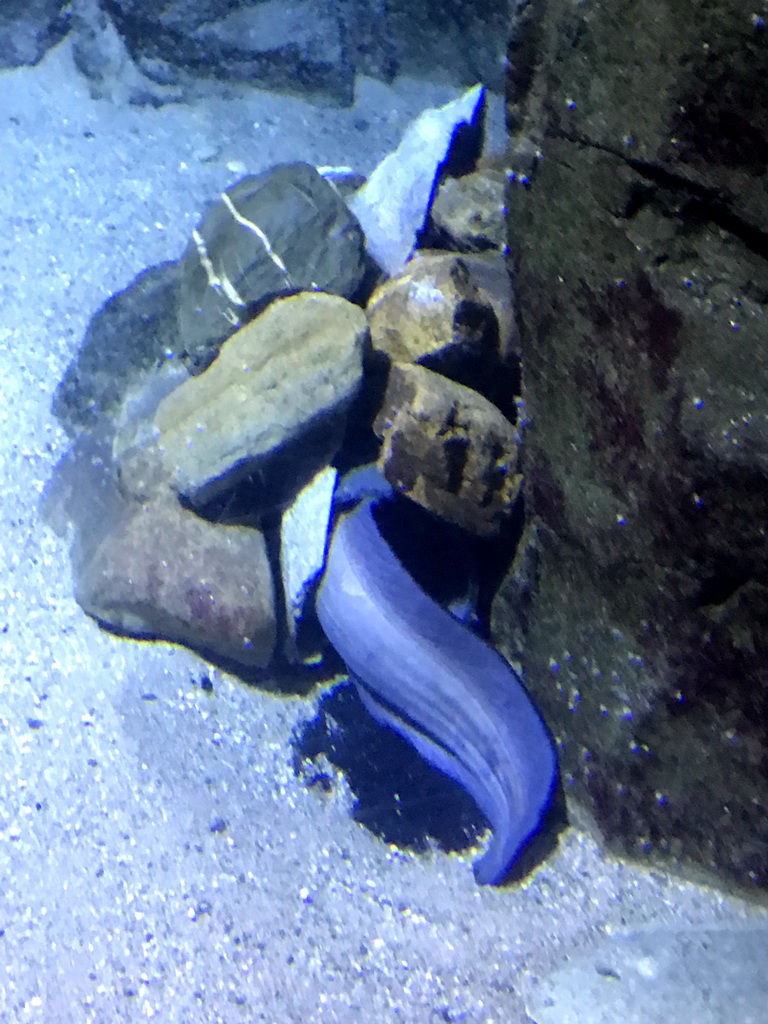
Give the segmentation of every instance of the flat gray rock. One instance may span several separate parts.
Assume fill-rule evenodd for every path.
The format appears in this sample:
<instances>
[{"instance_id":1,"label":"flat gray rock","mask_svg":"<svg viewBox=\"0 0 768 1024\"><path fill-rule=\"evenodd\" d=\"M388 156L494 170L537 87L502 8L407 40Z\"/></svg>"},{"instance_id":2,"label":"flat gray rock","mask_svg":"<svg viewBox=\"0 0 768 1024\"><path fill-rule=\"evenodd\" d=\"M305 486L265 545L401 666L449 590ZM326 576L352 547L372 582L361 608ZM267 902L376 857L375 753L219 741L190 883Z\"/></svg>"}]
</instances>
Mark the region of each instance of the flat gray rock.
<instances>
[{"instance_id":1,"label":"flat gray rock","mask_svg":"<svg viewBox=\"0 0 768 1024\"><path fill-rule=\"evenodd\" d=\"M284 514L281 524L281 570L285 600L288 636L286 653L290 660L301 661L311 660L317 655L319 644L303 643L302 625L313 584L323 569L334 494L338 473L331 467L326 467L318 473L308 485L302 489L292 506Z\"/></svg>"},{"instance_id":2,"label":"flat gray rock","mask_svg":"<svg viewBox=\"0 0 768 1024\"><path fill-rule=\"evenodd\" d=\"M478 84L458 99L439 108L424 111L407 129L399 146L376 167L366 184L347 203L365 231L369 252L390 277L400 272L414 248L418 232L422 229L428 214L436 177L441 164L445 161L458 127L463 124L474 124L481 118L485 100L484 88Z\"/></svg>"},{"instance_id":3,"label":"flat gray rock","mask_svg":"<svg viewBox=\"0 0 768 1024\"><path fill-rule=\"evenodd\" d=\"M594 950L575 957L543 980L526 1007L535 1024L669 1024L763 1024L768 1018L768 930L762 929L679 931L639 931L611 936Z\"/></svg>"}]
</instances>

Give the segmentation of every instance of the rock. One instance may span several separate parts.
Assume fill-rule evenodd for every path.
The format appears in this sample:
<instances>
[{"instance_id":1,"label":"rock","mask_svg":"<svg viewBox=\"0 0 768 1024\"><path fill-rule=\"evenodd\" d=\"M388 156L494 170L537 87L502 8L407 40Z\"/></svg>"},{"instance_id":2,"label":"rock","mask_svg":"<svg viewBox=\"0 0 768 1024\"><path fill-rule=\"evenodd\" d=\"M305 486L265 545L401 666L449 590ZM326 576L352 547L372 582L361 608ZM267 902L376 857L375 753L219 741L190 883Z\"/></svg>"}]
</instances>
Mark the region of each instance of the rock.
<instances>
[{"instance_id":1,"label":"rock","mask_svg":"<svg viewBox=\"0 0 768 1024\"><path fill-rule=\"evenodd\" d=\"M419 362L465 385L478 390L495 402L515 381L517 338L512 311L512 294L508 275L501 256L458 255L451 253L426 251L416 253L401 276L387 281L374 291L367 308L373 347L394 360ZM510 415L514 406L505 409Z\"/></svg>"},{"instance_id":2,"label":"rock","mask_svg":"<svg viewBox=\"0 0 768 1024\"><path fill-rule=\"evenodd\" d=\"M477 254L463 254L461 258L469 269L473 280L480 290L481 296L489 301L495 312L499 327L499 357L502 365L508 367L518 362L520 357L519 337L515 314L514 291L510 271L502 253L489 251ZM414 259L429 258L430 252L416 252Z\"/></svg>"},{"instance_id":3,"label":"rock","mask_svg":"<svg viewBox=\"0 0 768 1024\"><path fill-rule=\"evenodd\" d=\"M460 135L462 145L467 145L470 163L479 156L485 103L484 89L480 86L475 86L458 99L440 108L425 111L407 129L397 150L387 156L373 171L368 181L349 201L350 208L361 223L367 239L369 252L387 274L393 276L401 272L415 246L417 237L426 221L440 168L448 161Z\"/></svg>"},{"instance_id":4,"label":"rock","mask_svg":"<svg viewBox=\"0 0 768 1024\"><path fill-rule=\"evenodd\" d=\"M391 368L383 403L373 429L383 441L379 465L388 482L397 490L444 519L477 535L488 537L497 535L503 526L519 493L521 478L517 471L518 458L515 427L494 406L480 395L421 366L395 363Z\"/></svg>"},{"instance_id":5,"label":"rock","mask_svg":"<svg viewBox=\"0 0 768 1024\"><path fill-rule=\"evenodd\" d=\"M658 928L607 935L583 950L574 950L566 962L536 981L525 1007L534 1024L576 1024L669 1024L670 1020L700 1024L754 1024L765 1019L766 984L765 973L765 950L768 945L768 931L763 927L745 926L738 928L697 928L693 930Z\"/></svg>"},{"instance_id":6,"label":"rock","mask_svg":"<svg viewBox=\"0 0 768 1024\"><path fill-rule=\"evenodd\" d=\"M587 10L556 0L543 8L531 5L514 53L508 105L514 132L508 160L515 173L508 202L524 370L526 506L542 539L525 654L525 683L559 741L564 787L573 819L589 826L612 852L762 897L768 890L768 436L768 272L764 241L768 234L768 107L753 100L764 88L768 59L763 30L736 0L701 9L699 18L673 0L637 4L597 2ZM502 592L494 612L494 640L506 651L507 604L517 599Z\"/></svg>"},{"instance_id":7,"label":"rock","mask_svg":"<svg viewBox=\"0 0 768 1024\"><path fill-rule=\"evenodd\" d=\"M320 165L315 168L324 179L331 184L341 197L345 200L364 185L366 181L366 176L348 165Z\"/></svg>"},{"instance_id":8,"label":"rock","mask_svg":"<svg viewBox=\"0 0 768 1024\"><path fill-rule=\"evenodd\" d=\"M71 15L71 4L66 0L5 0L0 11L0 68L12 68L24 65L35 65L41 60L48 50L62 39L68 31Z\"/></svg>"},{"instance_id":9,"label":"rock","mask_svg":"<svg viewBox=\"0 0 768 1024\"><path fill-rule=\"evenodd\" d=\"M115 466L112 456L112 431L106 421L93 431L84 430L80 432L71 446L59 460L46 484L39 507L41 518L61 538L71 538L70 556L75 576L82 564L91 558L103 539L114 532L118 525L127 519L131 507L119 490Z\"/></svg>"},{"instance_id":10,"label":"rock","mask_svg":"<svg viewBox=\"0 0 768 1024\"><path fill-rule=\"evenodd\" d=\"M169 485L186 501L199 508L248 479L258 478L258 491L267 506L276 507L289 503L301 487L332 458L342 439L348 405L356 393L362 376L362 359L369 332L363 311L340 297L317 293L304 293L277 301L225 342L215 362L200 376L192 377L160 401L151 423L138 424L116 438L115 453L120 465L121 485L126 493L143 499Z\"/></svg>"},{"instance_id":11,"label":"rock","mask_svg":"<svg viewBox=\"0 0 768 1024\"><path fill-rule=\"evenodd\" d=\"M434 225L451 243L444 246L461 252L482 251L492 249L502 252L506 249L506 213L505 196L506 176L503 171L483 168L459 178L449 178L440 185L431 210L431 217Z\"/></svg>"},{"instance_id":12,"label":"rock","mask_svg":"<svg viewBox=\"0 0 768 1024\"><path fill-rule=\"evenodd\" d=\"M54 394L51 409L71 437L98 426L103 429L104 423L117 415L127 392L152 369L165 362L170 354L177 354L180 346L176 313L178 297L179 269L177 263L165 263L147 269L137 276L125 290L114 295L92 316L82 343Z\"/></svg>"},{"instance_id":13,"label":"rock","mask_svg":"<svg viewBox=\"0 0 768 1024\"><path fill-rule=\"evenodd\" d=\"M76 573L76 599L86 612L111 630L135 636L177 642L242 666L263 668L271 661L276 639L276 624L272 578L263 535L253 528L212 524L180 506L171 494L149 504L133 506L124 519L118 521Z\"/></svg>"},{"instance_id":14,"label":"rock","mask_svg":"<svg viewBox=\"0 0 768 1024\"><path fill-rule=\"evenodd\" d=\"M86 78L91 96L95 99L104 99L121 106L134 105L147 105L158 106L164 103L185 101L184 93L179 84L164 84L153 81L141 73L129 54L125 42L99 0L79 0L72 14L72 57L77 69Z\"/></svg>"},{"instance_id":15,"label":"rock","mask_svg":"<svg viewBox=\"0 0 768 1024\"><path fill-rule=\"evenodd\" d=\"M498 324L493 307L473 279L470 266L464 258L451 253L432 252L427 255L417 254L407 265L403 274L387 281L376 289L370 299L366 310L371 331L372 348L385 352L392 360L415 362L430 356L437 356L452 348L468 350L484 347L498 348Z\"/></svg>"},{"instance_id":16,"label":"rock","mask_svg":"<svg viewBox=\"0 0 768 1024\"><path fill-rule=\"evenodd\" d=\"M338 0L320 4L307 0L169 0L111 0L103 4L137 68L132 75L124 68L129 86L141 70L146 85L133 91L133 102L174 102L217 96L231 96L233 83L252 82L259 88L292 93L326 103L352 105L356 79L373 77L390 82L398 75L466 87L480 81L500 96L503 92L503 69L507 34L505 5L488 5L477 1L447 6L436 1L414 5L378 0ZM84 74L95 73L96 86L107 94L132 96L117 76L103 74L111 54L102 52L103 38L99 34L84 41L79 64ZM85 0L70 5L76 18Z\"/></svg>"},{"instance_id":17,"label":"rock","mask_svg":"<svg viewBox=\"0 0 768 1024\"><path fill-rule=\"evenodd\" d=\"M460 3L447 4L442 0L424 0L417 4L404 4L389 0L385 6L390 13L388 28L393 45L401 60L401 74L433 82L447 81L467 86L481 80L487 89L503 95L504 87L503 73L509 29L510 12L507 5L488 3L483 0L464 0Z\"/></svg>"},{"instance_id":18,"label":"rock","mask_svg":"<svg viewBox=\"0 0 768 1024\"><path fill-rule=\"evenodd\" d=\"M353 103L355 70L343 16L334 5L320 5L304 0L287 5L279 0L206 0L202 3L174 0L159 6L152 0L115 0L109 6L110 14L137 66L150 80L163 85L177 84L183 86L188 97L201 93L194 80L252 81L263 88L288 91L305 95L321 95L343 105Z\"/></svg>"},{"instance_id":19,"label":"rock","mask_svg":"<svg viewBox=\"0 0 768 1024\"><path fill-rule=\"evenodd\" d=\"M192 243L183 260L150 267L137 276L126 289L112 296L92 318L81 346L56 390L51 409L71 436L116 416L127 392L145 379L146 372L171 359L183 362L192 372L199 372L214 358L222 341L233 333L243 309L228 306L223 291L209 287L197 247ZM364 273L364 236L333 186L306 163L274 168L260 176L246 178L224 195L234 195L238 208L251 218L263 202L268 208L261 222L291 269L289 287L261 241L230 215L223 200L211 209L200 226L217 275L230 274L247 305L247 314L270 294L285 289L312 288L314 284L347 296L355 293Z\"/></svg>"},{"instance_id":20,"label":"rock","mask_svg":"<svg viewBox=\"0 0 768 1024\"><path fill-rule=\"evenodd\" d=\"M490 630L493 635L504 635L504 655L522 678L527 639L531 626L531 616L537 576L540 543L535 524L529 519L525 523L515 546L514 554L500 586L496 577L498 592L504 596L501 601L496 593L491 596Z\"/></svg>"},{"instance_id":21,"label":"rock","mask_svg":"<svg viewBox=\"0 0 768 1024\"><path fill-rule=\"evenodd\" d=\"M319 627L307 608L314 586L323 570L335 488L338 474L335 469L326 466L303 488L290 508L286 510L281 522L280 558L288 635L286 643L286 655L291 662L316 663L325 644ZM308 625L309 620L315 627L314 631Z\"/></svg>"},{"instance_id":22,"label":"rock","mask_svg":"<svg viewBox=\"0 0 768 1024\"><path fill-rule=\"evenodd\" d=\"M360 226L335 189L315 168L303 162L275 166L259 175L246 177L224 192L197 227L182 260L178 311L180 332L185 353L198 370L204 369L214 358L222 342L274 296L316 290L353 298L365 275L365 240Z\"/></svg>"}]
</instances>

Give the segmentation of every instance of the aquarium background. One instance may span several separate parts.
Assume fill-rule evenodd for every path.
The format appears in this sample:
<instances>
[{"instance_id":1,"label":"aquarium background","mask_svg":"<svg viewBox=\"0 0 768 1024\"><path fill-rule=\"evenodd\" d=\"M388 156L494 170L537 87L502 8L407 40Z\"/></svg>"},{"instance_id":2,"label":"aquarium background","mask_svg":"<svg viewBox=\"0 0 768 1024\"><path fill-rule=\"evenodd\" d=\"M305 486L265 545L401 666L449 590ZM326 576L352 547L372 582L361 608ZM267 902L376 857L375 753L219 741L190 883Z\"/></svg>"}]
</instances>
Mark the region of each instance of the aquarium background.
<instances>
[{"instance_id":1,"label":"aquarium background","mask_svg":"<svg viewBox=\"0 0 768 1024\"><path fill-rule=\"evenodd\" d=\"M407 826L382 838L356 820L353 766L369 781L407 754L354 723L363 710L346 698L334 710L325 688L287 695L285 687L249 684L177 646L116 638L87 618L74 600L67 537L42 520L40 499L71 441L51 410L52 397L98 309L149 266L179 258L210 200L244 175L296 160L369 174L423 109L445 104L480 79L489 91L488 148L505 153L504 94L508 41L516 38L529 4L282 3L230 4L125 0L5 4L0 14L0 253L0 470L2 477L0 556L0 1021L82 1022L395 1021L539 1022L626 1020L640 1007L644 1022L676 1019L753 1021L766 991L759 960L768 932L760 901L604 850L585 820L558 833L553 851L522 884L480 889L471 871L478 821L464 800L410 762L399 799ZM309 782L295 765L324 729L348 777L329 759ZM468 845L446 838L443 851L418 824L438 803ZM744 15L744 31L761 32L760 15ZM557 216L568 219L568 195L562 193ZM379 810L369 787L368 820Z\"/></svg>"}]
</instances>

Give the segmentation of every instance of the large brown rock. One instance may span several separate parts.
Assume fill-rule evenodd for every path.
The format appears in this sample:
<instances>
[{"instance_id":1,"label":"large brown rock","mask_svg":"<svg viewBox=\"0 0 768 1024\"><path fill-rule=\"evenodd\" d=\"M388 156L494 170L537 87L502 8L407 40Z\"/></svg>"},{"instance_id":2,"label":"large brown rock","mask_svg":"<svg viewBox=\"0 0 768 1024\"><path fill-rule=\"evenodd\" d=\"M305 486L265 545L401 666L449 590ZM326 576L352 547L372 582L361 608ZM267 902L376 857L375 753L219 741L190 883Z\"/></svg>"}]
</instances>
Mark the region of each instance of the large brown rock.
<instances>
[{"instance_id":1,"label":"large brown rock","mask_svg":"<svg viewBox=\"0 0 768 1024\"><path fill-rule=\"evenodd\" d=\"M293 496L334 454L343 436L347 409L359 386L368 328L363 310L342 298L322 293L304 293L274 302L266 311L226 341L215 361L202 375L190 378L160 401L150 423L137 422L119 436L115 446L124 490L142 500L169 486L192 505L202 506L247 479L261 478L266 502L276 505Z\"/></svg>"},{"instance_id":2,"label":"large brown rock","mask_svg":"<svg viewBox=\"0 0 768 1024\"><path fill-rule=\"evenodd\" d=\"M382 405L374 424L374 430L383 441L378 463L388 482L398 491L444 519L476 535L490 537L498 534L507 521L520 489L521 478L517 471L518 457L515 428L496 407L479 394L420 365L393 363Z\"/></svg>"},{"instance_id":3,"label":"large brown rock","mask_svg":"<svg viewBox=\"0 0 768 1024\"><path fill-rule=\"evenodd\" d=\"M277 637L273 583L263 535L253 528L210 523L180 506L173 496L169 494L146 505L137 505L113 525L90 556L76 568L76 598L85 611L111 629L131 635L178 642L249 668L266 666L271 659Z\"/></svg>"},{"instance_id":4,"label":"large brown rock","mask_svg":"<svg viewBox=\"0 0 768 1024\"><path fill-rule=\"evenodd\" d=\"M768 106L755 100L765 92L768 56L760 21L738 0L707 5L679 0L595 0L587 6L554 0L530 7L513 51L508 109L514 133L509 160L516 174L508 202L525 371L527 500L540 540L538 578L527 640L526 681L559 742L564 787L575 816L595 829L613 850L741 886L745 891L768 890L768 387ZM493 616L496 638L503 647L513 645L511 595L502 591Z\"/></svg>"},{"instance_id":5,"label":"large brown rock","mask_svg":"<svg viewBox=\"0 0 768 1024\"><path fill-rule=\"evenodd\" d=\"M478 257L462 256L450 252L430 251L416 254L399 276L386 281L372 295L367 308L373 348L384 352L393 360L415 362L430 357L439 358L456 351L456 359L484 348L492 355L499 355L499 321L491 300L473 274L474 264L481 261Z\"/></svg>"},{"instance_id":6,"label":"large brown rock","mask_svg":"<svg viewBox=\"0 0 768 1024\"><path fill-rule=\"evenodd\" d=\"M501 253L476 253L460 254L435 250L416 252L400 276L387 281L374 292L367 307L373 349L391 360L417 362L485 395L511 419L516 417L515 397L519 394L519 348L510 279Z\"/></svg>"}]
</instances>

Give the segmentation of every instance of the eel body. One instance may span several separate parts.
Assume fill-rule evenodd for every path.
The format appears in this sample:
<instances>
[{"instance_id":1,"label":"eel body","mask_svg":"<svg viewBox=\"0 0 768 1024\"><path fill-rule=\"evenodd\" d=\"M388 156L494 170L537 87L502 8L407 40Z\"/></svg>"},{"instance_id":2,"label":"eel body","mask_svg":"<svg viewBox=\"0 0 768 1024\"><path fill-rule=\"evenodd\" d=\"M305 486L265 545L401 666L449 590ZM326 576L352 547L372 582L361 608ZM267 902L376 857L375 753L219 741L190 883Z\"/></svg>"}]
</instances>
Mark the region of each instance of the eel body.
<instances>
[{"instance_id":1,"label":"eel body","mask_svg":"<svg viewBox=\"0 0 768 1024\"><path fill-rule=\"evenodd\" d=\"M334 531L317 600L318 618L329 640L344 661L368 709L381 721L405 736L425 759L463 785L492 824L493 835L486 852L474 864L476 880L482 884L499 884L509 872L521 850L539 829L541 818L550 801L557 774L557 762L548 732L514 671L497 652L433 601L413 580L379 532L369 499L341 518Z\"/></svg>"}]
</instances>

